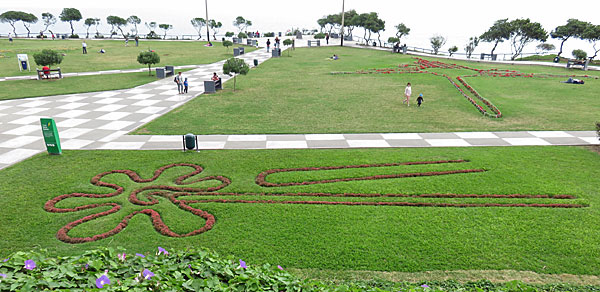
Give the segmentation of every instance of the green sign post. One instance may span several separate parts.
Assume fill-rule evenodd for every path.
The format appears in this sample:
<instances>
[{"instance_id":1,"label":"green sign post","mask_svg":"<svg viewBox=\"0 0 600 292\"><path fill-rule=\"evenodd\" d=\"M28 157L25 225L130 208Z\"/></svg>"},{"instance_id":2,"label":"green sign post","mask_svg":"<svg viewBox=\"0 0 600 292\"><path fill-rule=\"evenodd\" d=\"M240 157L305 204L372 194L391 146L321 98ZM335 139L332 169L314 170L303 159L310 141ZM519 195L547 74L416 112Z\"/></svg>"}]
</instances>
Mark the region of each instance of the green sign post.
<instances>
[{"instance_id":1,"label":"green sign post","mask_svg":"<svg viewBox=\"0 0 600 292\"><path fill-rule=\"evenodd\" d=\"M42 130L45 143L49 154L58 155L62 154L58 132L55 121L50 118L40 118Z\"/></svg>"}]
</instances>

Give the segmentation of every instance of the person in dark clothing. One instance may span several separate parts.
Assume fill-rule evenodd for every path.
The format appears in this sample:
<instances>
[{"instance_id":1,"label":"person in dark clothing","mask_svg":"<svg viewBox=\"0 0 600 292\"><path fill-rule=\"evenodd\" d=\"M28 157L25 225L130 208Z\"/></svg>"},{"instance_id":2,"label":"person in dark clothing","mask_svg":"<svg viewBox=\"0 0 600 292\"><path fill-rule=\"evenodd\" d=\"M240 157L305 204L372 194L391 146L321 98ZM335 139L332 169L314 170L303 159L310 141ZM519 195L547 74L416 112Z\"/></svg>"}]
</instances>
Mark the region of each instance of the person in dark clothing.
<instances>
[{"instance_id":1,"label":"person in dark clothing","mask_svg":"<svg viewBox=\"0 0 600 292\"><path fill-rule=\"evenodd\" d=\"M423 94L420 94L417 99L418 107L420 107L423 101Z\"/></svg>"}]
</instances>

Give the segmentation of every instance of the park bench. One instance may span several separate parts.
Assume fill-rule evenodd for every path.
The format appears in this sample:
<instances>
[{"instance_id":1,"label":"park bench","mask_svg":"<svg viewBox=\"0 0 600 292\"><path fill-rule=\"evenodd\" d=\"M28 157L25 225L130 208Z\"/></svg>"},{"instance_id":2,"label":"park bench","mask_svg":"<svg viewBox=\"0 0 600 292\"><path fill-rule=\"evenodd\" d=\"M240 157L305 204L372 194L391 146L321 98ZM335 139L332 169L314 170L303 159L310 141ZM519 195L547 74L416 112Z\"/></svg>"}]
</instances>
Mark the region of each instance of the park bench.
<instances>
[{"instance_id":1,"label":"park bench","mask_svg":"<svg viewBox=\"0 0 600 292\"><path fill-rule=\"evenodd\" d=\"M156 74L157 78L161 79L175 75L174 74L174 66L166 66L163 68L156 68Z\"/></svg>"},{"instance_id":2,"label":"park bench","mask_svg":"<svg viewBox=\"0 0 600 292\"><path fill-rule=\"evenodd\" d=\"M392 49L392 53L398 53L407 54L407 46L403 45L403 46L394 45Z\"/></svg>"},{"instance_id":3,"label":"park bench","mask_svg":"<svg viewBox=\"0 0 600 292\"><path fill-rule=\"evenodd\" d=\"M55 78L62 79L62 73L60 68L55 69L43 70L44 69L41 70L36 68L37 74L37 79L39 80L46 79L50 79ZM45 73L48 72L48 74Z\"/></svg>"},{"instance_id":4,"label":"park bench","mask_svg":"<svg viewBox=\"0 0 600 292\"><path fill-rule=\"evenodd\" d=\"M582 66L582 70L587 71L590 60L588 59L584 59L586 60L569 60L568 59L566 68L568 69L572 67L573 66Z\"/></svg>"},{"instance_id":5,"label":"park bench","mask_svg":"<svg viewBox=\"0 0 600 292\"><path fill-rule=\"evenodd\" d=\"M244 48L245 47L237 47L239 48L234 48L234 57L236 56L243 55L245 53Z\"/></svg>"},{"instance_id":6,"label":"park bench","mask_svg":"<svg viewBox=\"0 0 600 292\"><path fill-rule=\"evenodd\" d=\"M252 46L256 47L258 44L257 40L255 40L247 39L247 44L248 46Z\"/></svg>"},{"instance_id":7,"label":"park bench","mask_svg":"<svg viewBox=\"0 0 600 292\"><path fill-rule=\"evenodd\" d=\"M222 90L222 81L220 77L219 80L216 81L212 80L204 81L204 92L207 93L216 93L216 90Z\"/></svg>"},{"instance_id":8,"label":"park bench","mask_svg":"<svg viewBox=\"0 0 600 292\"><path fill-rule=\"evenodd\" d=\"M318 47L320 47L320 40L307 40L308 43L308 47L310 47L314 44L313 43Z\"/></svg>"},{"instance_id":9,"label":"park bench","mask_svg":"<svg viewBox=\"0 0 600 292\"><path fill-rule=\"evenodd\" d=\"M485 60L487 58L493 61L496 61L497 59L497 54L491 54L481 53L480 59L483 60Z\"/></svg>"}]
</instances>

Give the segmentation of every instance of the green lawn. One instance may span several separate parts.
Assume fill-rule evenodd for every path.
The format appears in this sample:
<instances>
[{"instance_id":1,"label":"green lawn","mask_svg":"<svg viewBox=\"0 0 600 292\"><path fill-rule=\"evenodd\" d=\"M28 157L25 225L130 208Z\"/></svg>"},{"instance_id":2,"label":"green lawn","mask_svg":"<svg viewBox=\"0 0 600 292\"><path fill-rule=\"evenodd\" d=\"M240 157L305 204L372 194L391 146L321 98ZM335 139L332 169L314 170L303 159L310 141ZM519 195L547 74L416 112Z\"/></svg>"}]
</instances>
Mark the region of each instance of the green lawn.
<instances>
[{"instance_id":1,"label":"green lawn","mask_svg":"<svg viewBox=\"0 0 600 292\"><path fill-rule=\"evenodd\" d=\"M61 64L53 67L60 67L64 73L75 72L85 72L106 70L144 68L144 65L137 63L137 57L140 52L151 49L157 51L162 61L154 66L207 64L223 60L233 56L232 48L224 48L220 42L213 42L214 47L205 47L206 42L194 41L172 41L140 40L139 47L135 47L135 41L131 40L126 48L123 40L87 40L88 48L88 54L82 55L81 40L35 40L15 39L13 44L9 43L7 39L1 39L0 44L0 70L0 76L35 75L36 65L32 55L44 49L51 49L66 54ZM28 54L33 73L29 72L22 72L18 70L17 54ZM97 53L101 48L107 52L103 54ZM248 53L256 48L246 47Z\"/></svg>"},{"instance_id":2,"label":"green lawn","mask_svg":"<svg viewBox=\"0 0 600 292\"><path fill-rule=\"evenodd\" d=\"M345 150L265 150L181 152L175 151L67 151L61 156L38 155L21 163L0 171L0 218L1 226L0 258L14 251L42 247L56 254L77 254L90 248L123 246L132 252L154 252L157 245L171 250L192 247L208 247L224 254L230 254L255 264L267 262L297 269L354 270L413 272L433 270L506 270L598 275L600 268L598 260L600 229L597 223L600 219L600 160L597 153L578 147L484 147L478 148L361 149ZM110 204L76 212L52 213L44 211L44 203L62 194L79 193L105 194L113 189L91 186L90 179L100 173L127 168L148 179L157 168L174 163L190 163L205 167L201 177L221 175L230 180L231 184L217 192L241 193L237 196L216 195L179 197L188 200L222 199L271 200L275 203L186 203L214 215L215 223L211 230L194 236L175 238L159 234L145 215L135 216L124 230L114 236L83 244L68 244L57 239L56 233L64 224L113 208ZM77 226L67 234L72 237L88 237L111 230L129 213L149 208L159 213L167 226L176 234L190 232L205 225L205 220L184 211L157 194L158 205L144 207L128 202L129 193L141 187L171 185L176 177L189 173L193 168L184 166L167 170L153 182L135 183L124 174L109 174L100 181L122 185L125 193L109 198L68 198L56 204L57 208L73 208L94 203L112 203L123 207L115 213ZM255 182L257 174L270 169L335 166L458 159L469 160L464 163L398 166L276 173L266 176L270 183L297 182L405 173L479 169L484 172L405 178L354 181L283 187L260 187ZM583 208L486 207L424 207L279 204L282 200L369 202L460 203L582 204ZM330 197L290 196L291 193L321 193L403 194L516 194L549 195L551 198L518 198ZM185 187L215 187L221 183L215 179L190 184ZM551 199L557 195L572 195L575 199ZM260 196L264 193L285 193L289 196ZM136 197L147 202L148 190Z\"/></svg>"},{"instance_id":3,"label":"green lawn","mask_svg":"<svg viewBox=\"0 0 600 292\"><path fill-rule=\"evenodd\" d=\"M465 78L479 93L497 106L504 115L500 120L483 117L444 77L427 74L358 74L330 75L335 71L351 72L375 68L396 68L400 64L412 64L415 60L408 56L366 49L322 47L324 48L298 49L292 52L292 56L269 60L246 75L237 77L237 91L233 93L231 84L226 84L226 89L214 95L202 95L139 129L137 134L182 134L190 132L198 134L302 133L414 132L480 131L535 130L594 130L594 123L600 119L600 100L596 97L600 87L600 80L586 77L584 86L560 83L564 78L508 78L474 77ZM456 63L486 70L495 68L517 70L527 73L572 74L589 74L597 77L598 73L539 66L516 66L456 61ZM463 69L427 69L432 72L446 73L452 77L471 75L475 72ZM404 88L407 82L413 83L413 103L411 107L402 106ZM414 106L414 98L423 92L425 101L421 109ZM335 53L341 56L339 61L328 61L327 57Z\"/></svg>"},{"instance_id":4,"label":"green lawn","mask_svg":"<svg viewBox=\"0 0 600 292\"><path fill-rule=\"evenodd\" d=\"M70 77L61 79L43 80L26 80L8 81L0 82L0 100L16 99L21 98L68 94L112 90L132 88L137 86L156 81L156 76L149 76L147 71L142 73L130 73L103 75ZM191 69L179 70L186 71Z\"/></svg>"}]
</instances>

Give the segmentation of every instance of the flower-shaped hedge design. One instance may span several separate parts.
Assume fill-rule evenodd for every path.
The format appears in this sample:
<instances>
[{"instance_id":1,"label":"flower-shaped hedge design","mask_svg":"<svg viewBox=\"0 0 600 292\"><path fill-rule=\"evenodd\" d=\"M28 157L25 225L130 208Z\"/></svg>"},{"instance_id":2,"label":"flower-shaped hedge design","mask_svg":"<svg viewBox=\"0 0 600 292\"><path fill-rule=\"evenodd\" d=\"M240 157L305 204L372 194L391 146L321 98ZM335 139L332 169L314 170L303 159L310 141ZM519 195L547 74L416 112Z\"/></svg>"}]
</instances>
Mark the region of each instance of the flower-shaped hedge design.
<instances>
[{"instance_id":1,"label":"flower-shaped hedge design","mask_svg":"<svg viewBox=\"0 0 600 292\"><path fill-rule=\"evenodd\" d=\"M151 178L143 179L135 172L131 170L114 170L98 174L91 179L92 185L114 189L114 192L104 194L78 193L64 194L47 201L44 206L45 211L56 213L76 212L91 209L104 209L111 206L109 210L96 213L71 222L58 230L56 238L67 243L84 243L106 238L117 234L126 228L131 218L138 214L144 214L149 216L156 231L163 235L173 237L186 237L199 234L211 229L215 222L214 216L207 212L190 206L186 200L179 200L178 197L201 192L214 192L228 186L231 182L228 178L221 176L211 176L199 178L192 178L204 171L200 165L182 163L166 165L156 170ZM88 237L69 237L69 231L81 224L118 212L122 207L119 203L111 202L89 204L71 208L65 208L55 207L58 203L71 198L92 198L96 199L116 197L124 192L124 187L103 181L107 175L119 173L127 175L134 183L148 183L156 181L163 172L174 168L192 168L192 171L175 179L174 186L168 185L149 185L137 188L129 194L128 201L135 205L150 207L159 204L157 196L163 197L182 210L188 212L205 220L205 225L186 234L180 234L173 231L164 223L160 215L156 210L149 208L132 212L124 217L113 229L106 232ZM202 188L188 187L184 186L213 180L219 182L218 186ZM139 196L144 196L148 200L142 200Z\"/></svg>"}]
</instances>

